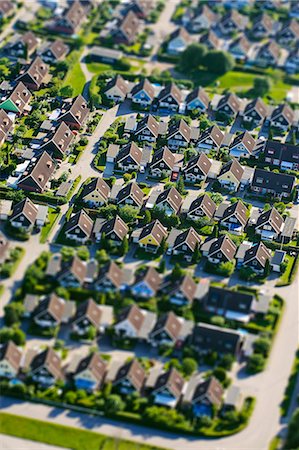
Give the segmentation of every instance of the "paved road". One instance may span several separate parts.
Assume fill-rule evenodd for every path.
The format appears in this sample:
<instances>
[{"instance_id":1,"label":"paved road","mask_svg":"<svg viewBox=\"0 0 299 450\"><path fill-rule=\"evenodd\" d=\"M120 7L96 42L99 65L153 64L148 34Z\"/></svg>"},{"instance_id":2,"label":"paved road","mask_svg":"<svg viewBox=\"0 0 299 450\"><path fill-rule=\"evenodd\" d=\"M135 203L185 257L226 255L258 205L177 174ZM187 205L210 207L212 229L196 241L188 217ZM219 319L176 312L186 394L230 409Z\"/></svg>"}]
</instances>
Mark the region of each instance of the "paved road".
<instances>
[{"instance_id":1,"label":"paved road","mask_svg":"<svg viewBox=\"0 0 299 450\"><path fill-rule=\"evenodd\" d=\"M0 446L1 450L65 450L61 447L59 447L40 443L29 440L26 440L13 437L12 436L0 435Z\"/></svg>"}]
</instances>

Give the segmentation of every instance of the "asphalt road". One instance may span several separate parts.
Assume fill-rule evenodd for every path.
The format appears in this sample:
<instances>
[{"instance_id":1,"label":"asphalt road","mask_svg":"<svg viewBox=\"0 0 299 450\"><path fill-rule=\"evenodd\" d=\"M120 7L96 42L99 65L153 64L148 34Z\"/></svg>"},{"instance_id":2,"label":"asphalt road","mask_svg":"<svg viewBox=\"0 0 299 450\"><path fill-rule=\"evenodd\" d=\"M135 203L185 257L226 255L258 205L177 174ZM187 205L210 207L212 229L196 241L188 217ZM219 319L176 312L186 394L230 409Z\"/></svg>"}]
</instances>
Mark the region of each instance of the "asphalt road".
<instances>
[{"instance_id":1,"label":"asphalt road","mask_svg":"<svg viewBox=\"0 0 299 450\"><path fill-rule=\"evenodd\" d=\"M0 446L1 450L65 450L61 447L58 447L37 442L34 441L21 439L10 436L4 435L0 435Z\"/></svg>"}]
</instances>

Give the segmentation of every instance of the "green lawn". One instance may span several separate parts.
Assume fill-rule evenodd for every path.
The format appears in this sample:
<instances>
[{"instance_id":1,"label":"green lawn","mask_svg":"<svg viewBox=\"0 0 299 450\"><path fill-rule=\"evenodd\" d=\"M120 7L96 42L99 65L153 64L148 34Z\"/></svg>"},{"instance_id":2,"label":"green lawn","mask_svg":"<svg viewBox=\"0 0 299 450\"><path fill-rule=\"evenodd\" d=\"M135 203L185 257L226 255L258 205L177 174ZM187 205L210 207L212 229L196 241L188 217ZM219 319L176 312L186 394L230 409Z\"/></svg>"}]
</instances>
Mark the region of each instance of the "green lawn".
<instances>
[{"instance_id":1,"label":"green lawn","mask_svg":"<svg viewBox=\"0 0 299 450\"><path fill-rule=\"evenodd\" d=\"M5 413L0 413L0 421L1 433L9 435L53 445L69 448L73 450L151 450L156 450L159 448L142 444L134 443L130 441L120 440L118 437L112 438L93 432L55 424Z\"/></svg>"},{"instance_id":2,"label":"green lawn","mask_svg":"<svg viewBox=\"0 0 299 450\"><path fill-rule=\"evenodd\" d=\"M294 263L295 263L295 257L288 255L286 255L286 259L287 265L286 269L279 279L277 283L276 282L276 286L285 286L289 284L290 284L290 277Z\"/></svg>"},{"instance_id":3,"label":"green lawn","mask_svg":"<svg viewBox=\"0 0 299 450\"><path fill-rule=\"evenodd\" d=\"M108 71L112 69L111 65L102 63L92 62L87 62L86 65L89 71L96 74L100 74L100 73Z\"/></svg>"},{"instance_id":4,"label":"green lawn","mask_svg":"<svg viewBox=\"0 0 299 450\"><path fill-rule=\"evenodd\" d=\"M53 208L49 207L47 220L49 221L42 227L42 229L40 235L40 243L45 243L58 218L60 214L60 210L59 212L56 208Z\"/></svg>"},{"instance_id":5,"label":"green lawn","mask_svg":"<svg viewBox=\"0 0 299 450\"><path fill-rule=\"evenodd\" d=\"M82 93L84 86L86 81L85 76L81 68L79 61L69 70L69 71L64 81L63 86L66 86L71 85L74 90L73 96L77 96L77 95Z\"/></svg>"}]
</instances>

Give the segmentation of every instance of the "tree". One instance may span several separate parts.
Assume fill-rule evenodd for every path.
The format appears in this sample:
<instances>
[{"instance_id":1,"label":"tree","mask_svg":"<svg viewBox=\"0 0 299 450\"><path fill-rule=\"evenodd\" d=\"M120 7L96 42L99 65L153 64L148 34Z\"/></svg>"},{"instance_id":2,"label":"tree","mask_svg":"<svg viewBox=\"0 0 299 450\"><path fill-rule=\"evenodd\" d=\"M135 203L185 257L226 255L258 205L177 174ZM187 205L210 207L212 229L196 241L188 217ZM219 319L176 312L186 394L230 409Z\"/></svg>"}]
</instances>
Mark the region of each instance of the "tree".
<instances>
[{"instance_id":1,"label":"tree","mask_svg":"<svg viewBox=\"0 0 299 450\"><path fill-rule=\"evenodd\" d=\"M192 262L196 264L199 262L201 255L199 248L199 244L197 243L196 243L194 251L192 257Z\"/></svg>"},{"instance_id":2,"label":"tree","mask_svg":"<svg viewBox=\"0 0 299 450\"><path fill-rule=\"evenodd\" d=\"M255 340L253 344L254 352L258 354L262 354L265 358L268 355L271 347L271 343L269 339L266 337L261 337L256 340Z\"/></svg>"},{"instance_id":3,"label":"tree","mask_svg":"<svg viewBox=\"0 0 299 450\"><path fill-rule=\"evenodd\" d=\"M105 401L105 410L106 414L110 414L113 415L121 411L125 408L125 405L120 396L115 394L111 394Z\"/></svg>"},{"instance_id":4,"label":"tree","mask_svg":"<svg viewBox=\"0 0 299 450\"><path fill-rule=\"evenodd\" d=\"M180 176L178 180L177 185L176 187L178 192L182 195L184 195L186 191L185 190L184 180L182 176Z\"/></svg>"},{"instance_id":5,"label":"tree","mask_svg":"<svg viewBox=\"0 0 299 450\"><path fill-rule=\"evenodd\" d=\"M158 271L160 272L158 273L164 273L166 269L166 261L163 259L162 259L159 265Z\"/></svg>"},{"instance_id":6,"label":"tree","mask_svg":"<svg viewBox=\"0 0 299 450\"><path fill-rule=\"evenodd\" d=\"M220 367L216 367L213 371L213 373L214 377L218 379L221 383L225 383L227 379L227 377L226 370L224 368Z\"/></svg>"},{"instance_id":7,"label":"tree","mask_svg":"<svg viewBox=\"0 0 299 450\"><path fill-rule=\"evenodd\" d=\"M109 257L107 253L103 248L102 250L98 250L96 253L96 259L100 266L101 265L102 265L109 261Z\"/></svg>"},{"instance_id":8,"label":"tree","mask_svg":"<svg viewBox=\"0 0 299 450\"><path fill-rule=\"evenodd\" d=\"M186 72L190 72L194 70L198 69L199 66L203 64L207 51L206 47L198 43L194 43L190 45L181 53L180 60L179 64L182 71Z\"/></svg>"},{"instance_id":9,"label":"tree","mask_svg":"<svg viewBox=\"0 0 299 450\"><path fill-rule=\"evenodd\" d=\"M150 223L151 221L151 214L150 210L146 209L144 215L143 221L143 225L146 225Z\"/></svg>"},{"instance_id":10,"label":"tree","mask_svg":"<svg viewBox=\"0 0 299 450\"><path fill-rule=\"evenodd\" d=\"M290 449L297 449L299 446L299 408L297 408L294 413L291 419L288 427L288 431L286 443L284 448L287 450Z\"/></svg>"},{"instance_id":11,"label":"tree","mask_svg":"<svg viewBox=\"0 0 299 450\"><path fill-rule=\"evenodd\" d=\"M211 50L213 51L208 52L205 57L204 64L207 70L213 73L220 75L222 75L231 70L234 68L234 59L229 53L221 51L215 50Z\"/></svg>"},{"instance_id":12,"label":"tree","mask_svg":"<svg viewBox=\"0 0 299 450\"><path fill-rule=\"evenodd\" d=\"M84 261L88 261L90 257L90 254L88 248L85 246L80 246L77 251L77 255L80 259Z\"/></svg>"},{"instance_id":13,"label":"tree","mask_svg":"<svg viewBox=\"0 0 299 450\"><path fill-rule=\"evenodd\" d=\"M129 250L129 245L128 238L125 236L121 244L120 251L121 255L123 256L127 254Z\"/></svg>"},{"instance_id":14,"label":"tree","mask_svg":"<svg viewBox=\"0 0 299 450\"><path fill-rule=\"evenodd\" d=\"M171 278L172 280L176 280L182 277L183 275L183 271L179 263L176 263L173 269L171 274Z\"/></svg>"},{"instance_id":15,"label":"tree","mask_svg":"<svg viewBox=\"0 0 299 450\"><path fill-rule=\"evenodd\" d=\"M222 327L225 325L225 321L224 317L220 316L215 315L217 316L212 316L211 321L212 324L217 326Z\"/></svg>"},{"instance_id":16,"label":"tree","mask_svg":"<svg viewBox=\"0 0 299 450\"><path fill-rule=\"evenodd\" d=\"M231 370L232 364L234 363L235 359L234 355L230 354L224 354L221 358L219 362L219 367L221 367L225 369L226 370Z\"/></svg>"},{"instance_id":17,"label":"tree","mask_svg":"<svg viewBox=\"0 0 299 450\"><path fill-rule=\"evenodd\" d=\"M270 261L268 258L265 263L264 272L264 276L267 277L268 277L271 271L271 266Z\"/></svg>"},{"instance_id":18,"label":"tree","mask_svg":"<svg viewBox=\"0 0 299 450\"><path fill-rule=\"evenodd\" d=\"M272 84L270 79L266 77L256 77L254 80L254 84L253 89L255 96L259 97L263 97L271 90Z\"/></svg>"},{"instance_id":19,"label":"tree","mask_svg":"<svg viewBox=\"0 0 299 450\"><path fill-rule=\"evenodd\" d=\"M198 366L196 360L192 358L184 358L182 361L182 371L184 375L188 377L192 375L197 369Z\"/></svg>"},{"instance_id":20,"label":"tree","mask_svg":"<svg viewBox=\"0 0 299 450\"><path fill-rule=\"evenodd\" d=\"M9 326L13 325L15 323L19 323L24 312L24 306L22 303L18 302L12 302L7 305L6 305L4 309L5 313L5 324Z\"/></svg>"},{"instance_id":21,"label":"tree","mask_svg":"<svg viewBox=\"0 0 299 450\"><path fill-rule=\"evenodd\" d=\"M59 92L61 97L66 98L74 97L73 96L74 90L72 86L68 85L66 86L61 87Z\"/></svg>"},{"instance_id":22,"label":"tree","mask_svg":"<svg viewBox=\"0 0 299 450\"><path fill-rule=\"evenodd\" d=\"M265 359L263 355L254 353L249 358L247 364L247 371L252 374L260 372L264 369L265 365Z\"/></svg>"},{"instance_id":23,"label":"tree","mask_svg":"<svg viewBox=\"0 0 299 450\"><path fill-rule=\"evenodd\" d=\"M63 247L60 252L61 254L63 262L70 261L73 256L74 256L75 252L75 250L73 248L69 247Z\"/></svg>"},{"instance_id":24,"label":"tree","mask_svg":"<svg viewBox=\"0 0 299 450\"><path fill-rule=\"evenodd\" d=\"M123 222L129 223L134 222L138 214L138 209L135 207L131 205L125 205L121 207L118 212L120 217L125 221Z\"/></svg>"}]
</instances>

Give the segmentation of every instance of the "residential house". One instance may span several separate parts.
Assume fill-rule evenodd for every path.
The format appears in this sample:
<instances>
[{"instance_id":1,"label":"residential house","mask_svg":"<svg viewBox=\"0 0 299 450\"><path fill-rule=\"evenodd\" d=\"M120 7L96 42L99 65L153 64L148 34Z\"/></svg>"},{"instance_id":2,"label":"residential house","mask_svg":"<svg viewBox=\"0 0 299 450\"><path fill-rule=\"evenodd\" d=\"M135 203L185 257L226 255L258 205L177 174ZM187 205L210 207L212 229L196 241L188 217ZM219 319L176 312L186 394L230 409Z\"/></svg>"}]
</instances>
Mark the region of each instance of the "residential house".
<instances>
[{"instance_id":1,"label":"residential house","mask_svg":"<svg viewBox=\"0 0 299 450\"><path fill-rule=\"evenodd\" d=\"M102 177L97 177L92 179L89 183L84 186L81 197L82 197L83 202L93 207L96 206L96 207L101 206L107 202L109 198L110 194L110 188L108 184L104 180Z\"/></svg>"},{"instance_id":2,"label":"residential house","mask_svg":"<svg viewBox=\"0 0 299 450\"><path fill-rule=\"evenodd\" d=\"M192 41L192 38L184 27L180 27L175 30L171 34L168 41L167 48L167 52L171 55L178 55L184 51Z\"/></svg>"},{"instance_id":3,"label":"residential house","mask_svg":"<svg viewBox=\"0 0 299 450\"><path fill-rule=\"evenodd\" d=\"M178 371L173 367L171 369L163 373L158 377L155 385L152 392L153 400L156 405L166 406L171 408L175 408L179 402L182 396L184 389L185 385L185 381Z\"/></svg>"},{"instance_id":4,"label":"residential house","mask_svg":"<svg viewBox=\"0 0 299 450\"><path fill-rule=\"evenodd\" d=\"M217 178L217 179L222 186L230 190L237 191L239 187L244 171L244 169L236 159L232 159L227 163L223 165Z\"/></svg>"},{"instance_id":5,"label":"residential house","mask_svg":"<svg viewBox=\"0 0 299 450\"><path fill-rule=\"evenodd\" d=\"M77 307L76 313L72 321L72 328L73 332L80 336L83 336L87 334L91 327L98 331L102 331L101 328L103 315L102 306L96 304L93 299L90 298L80 303Z\"/></svg>"},{"instance_id":6,"label":"residential house","mask_svg":"<svg viewBox=\"0 0 299 450\"><path fill-rule=\"evenodd\" d=\"M167 138L168 147L172 150L179 150L179 149L188 147L191 137L191 129L182 118L181 120L180 120L169 127Z\"/></svg>"},{"instance_id":7,"label":"residential house","mask_svg":"<svg viewBox=\"0 0 299 450\"><path fill-rule=\"evenodd\" d=\"M136 130L134 130L134 137L141 141L155 142L157 139L159 135L159 124L155 118L151 115L146 115L145 117L140 120L137 124Z\"/></svg>"},{"instance_id":8,"label":"residential house","mask_svg":"<svg viewBox=\"0 0 299 450\"><path fill-rule=\"evenodd\" d=\"M144 79L139 82L139 83L135 85L130 93L130 97L132 100L132 102L140 105L145 107L150 106L154 99L155 95L155 91L154 86L147 80L149 79L144 78Z\"/></svg>"},{"instance_id":9,"label":"residential house","mask_svg":"<svg viewBox=\"0 0 299 450\"><path fill-rule=\"evenodd\" d=\"M210 100L208 95L202 87L196 87L195 89L188 94L185 101L186 103L186 109L190 111L194 110L198 110L202 112L206 112L209 106Z\"/></svg>"},{"instance_id":10,"label":"residential house","mask_svg":"<svg viewBox=\"0 0 299 450\"><path fill-rule=\"evenodd\" d=\"M123 270L112 260L100 268L98 276L96 282L96 290L103 292L112 292L120 290L122 288L124 276Z\"/></svg>"},{"instance_id":11,"label":"residential house","mask_svg":"<svg viewBox=\"0 0 299 450\"><path fill-rule=\"evenodd\" d=\"M259 274L263 274L266 268L267 261L270 264L271 256L271 252L261 241L248 249L245 253L243 264L243 267L249 267L255 272Z\"/></svg>"},{"instance_id":12,"label":"residential house","mask_svg":"<svg viewBox=\"0 0 299 450\"><path fill-rule=\"evenodd\" d=\"M278 141L273 141L267 140L265 145L264 152L265 162L273 165L278 166L283 170L299 170L299 146L287 143L283 143Z\"/></svg>"},{"instance_id":13,"label":"residential house","mask_svg":"<svg viewBox=\"0 0 299 450\"><path fill-rule=\"evenodd\" d=\"M200 7L194 11L194 14L189 24L190 31L197 33L203 30L210 30L216 23L218 19L218 15L213 12L209 7L207 4L203 4L198 6Z\"/></svg>"},{"instance_id":14,"label":"residential house","mask_svg":"<svg viewBox=\"0 0 299 450\"><path fill-rule=\"evenodd\" d=\"M268 14L264 13L263 13L259 15L258 15L254 21L254 22L250 31L251 35L255 38L259 39L263 39L272 35L274 31L274 23L272 19Z\"/></svg>"},{"instance_id":15,"label":"residential house","mask_svg":"<svg viewBox=\"0 0 299 450\"><path fill-rule=\"evenodd\" d=\"M190 341L191 347L199 354L206 354L212 352L216 352L219 354L231 354L235 356L239 355L242 347L243 338L240 332L232 329L219 327L214 325L203 323L199 323L194 326Z\"/></svg>"},{"instance_id":16,"label":"residential house","mask_svg":"<svg viewBox=\"0 0 299 450\"><path fill-rule=\"evenodd\" d=\"M70 3L70 7L66 10L59 16L55 18L54 22L50 23L49 28L57 33L61 33L69 35L77 34L81 26L86 19L86 11L82 3L76 0Z\"/></svg>"},{"instance_id":17,"label":"residential house","mask_svg":"<svg viewBox=\"0 0 299 450\"><path fill-rule=\"evenodd\" d=\"M123 338L136 339L139 337L139 333L144 323L145 319L145 313L138 306L134 304L124 308L119 314L114 325L114 331L119 337Z\"/></svg>"},{"instance_id":18,"label":"residential house","mask_svg":"<svg viewBox=\"0 0 299 450\"><path fill-rule=\"evenodd\" d=\"M38 207L30 199L26 197L21 201L16 204L13 208L12 214L9 219L11 225L16 228L19 228L27 232L32 230L35 224L38 212Z\"/></svg>"},{"instance_id":19,"label":"residential house","mask_svg":"<svg viewBox=\"0 0 299 450\"><path fill-rule=\"evenodd\" d=\"M255 63L261 67L276 66L278 65L280 54L281 53L280 48L275 41L271 40L262 45L259 49L255 57Z\"/></svg>"},{"instance_id":20,"label":"residential house","mask_svg":"<svg viewBox=\"0 0 299 450\"><path fill-rule=\"evenodd\" d=\"M116 75L116 77L115 77L109 81L104 91L105 96L109 99L114 101L115 102L123 102L129 92L129 86L127 82L128 81L125 81L121 75Z\"/></svg>"},{"instance_id":21,"label":"residential house","mask_svg":"<svg viewBox=\"0 0 299 450\"><path fill-rule=\"evenodd\" d=\"M51 64L56 63L63 60L65 58L69 51L69 46L64 43L61 39L57 39L55 40L46 45L40 53L41 58L47 63Z\"/></svg>"},{"instance_id":22,"label":"residential house","mask_svg":"<svg viewBox=\"0 0 299 450\"><path fill-rule=\"evenodd\" d=\"M230 205L226 208L220 221L222 227L225 227L230 233L235 234L242 234L247 224L249 215L249 211L246 207L240 200Z\"/></svg>"},{"instance_id":23,"label":"residential house","mask_svg":"<svg viewBox=\"0 0 299 450\"><path fill-rule=\"evenodd\" d=\"M4 220L3 221L7 220L10 215L11 215L12 209L12 200L8 200L2 199L0 201L0 220Z\"/></svg>"},{"instance_id":24,"label":"residential house","mask_svg":"<svg viewBox=\"0 0 299 450\"><path fill-rule=\"evenodd\" d=\"M11 379L16 378L19 372L21 366L22 360L22 353L13 341L9 341L4 343L0 346L0 377Z\"/></svg>"},{"instance_id":25,"label":"residential house","mask_svg":"<svg viewBox=\"0 0 299 450\"><path fill-rule=\"evenodd\" d=\"M27 60L36 50L38 46L39 41L35 34L31 31L28 31L22 35L17 34L12 37L4 47L5 50L9 55L25 59Z\"/></svg>"},{"instance_id":26,"label":"residential house","mask_svg":"<svg viewBox=\"0 0 299 450\"><path fill-rule=\"evenodd\" d=\"M292 18L284 24L278 34L278 41L283 45L284 45L288 46L290 43L295 42L299 40L299 25L298 21L294 18Z\"/></svg>"},{"instance_id":27,"label":"residential house","mask_svg":"<svg viewBox=\"0 0 299 450\"><path fill-rule=\"evenodd\" d=\"M221 32L224 35L230 35L236 32L240 32L245 30L248 21L247 17L246 17L242 15L235 9L231 9L228 13L223 16L218 24Z\"/></svg>"},{"instance_id":28,"label":"residential house","mask_svg":"<svg viewBox=\"0 0 299 450\"><path fill-rule=\"evenodd\" d=\"M80 360L75 371L72 376L76 389L83 389L89 391L89 392L100 388L103 384L107 368L107 364L103 361L99 353L91 353L85 357Z\"/></svg>"},{"instance_id":29,"label":"residential house","mask_svg":"<svg viewBox=\"0 0 299 450\"><path fill-rule=\"evenodd\" d=\"M64 122L73 130L74 129L79 130L83 126L87 119L90 112L86 101L82 95L78 95L72 102L72 103L67 105L63 108L61 116L58 119L59 121Z\"/></svg>"},{"instance_id":30,"label":"residential house","mask_svg":"<svg viewBox=\"0 0 299 450\"><path fill-rule=\"evenodd\" d=\"M280 273L282 268L282 264L285 262L286 252L286 251L279 250L275 250L274 255L272 256L270 264L271 264L271 270L273 270L275 272Z\"/></svg>"},{"instance_id":31,"label":"residential house","mask_svg":"<svg viewBox=\"0 0 299 450\"><path fill-rule=\"evenodd\" d=\"M36 307L33 312L33 319L36 325L42 328L55 328L60 325L63 318L64 313L65 309L65 301L54 293L51 294L51 295L44 299L40 301Z\"/></svg>"},{"instance_id":32,"label":"residential house","mask_svg":"<svg viewBox=\"0 0 299 450\"><path fill-rule=\"evenodd\" d=\"M127 45L132 45L136 40L141 28L141 23L139 18L134 12L130 10L125 16L120 19L118 24L115 28L115 32L113 33L114 39L116 43L121 43Z\"/></svg>"},{"instance_id":33,"label":"residential house","mask_svg":"<svg viewBox=\"0 0 299 450\"><path fill-rule=\"evenodd\" d=\"M292 74L297 73L299 72L299 44L297 44L295 48L290 51L285 61L284 66L287 72Z\"/></svg>"},{"instance_id":34,"label":"residential house","mask_svg":"<svg viewBox=\"0 0 299 450\"><path fill-rule=\"evenodd\" d=\"M159 108L163 109L168 109L174 111L178 111L182 102L182 93L178 87L173 83L170 83L165 87L161 90L157 98L158 106Z\"/></svg>"},{"instance_id":35,"label":"residential house","mask_svg":"<svg viewBox=\"0 0 299 450\"><path fill-rule=\"evenodd\" d=\"M118 246L122 244L124 238L128 236L129 229L125 222L117 215L113 218L108 220L97 218L95 224L93 231L96 241L99 242L101 241L102 237L106 239L105 240L113 242L114 245Z\"/></svg>"},{"instance_id":36,"label":"residential house","mask_svg":"<svg viewBox=\"0 0 299 450\"><path fill-rule=\"evenodd\" d=\"M137 241L140 247L152 253L156 253L158 250L163 240L167 238L167 229L158 221L160 220L156 220L146 225L142 228L138 237L136 237L135 242Z\"/></svg>"},{"instance_id":37,"label":"residential house","mask_svg":"<svg viewBox=\"0 0 299 450\"><path fill-rule=\"evenodd\" d=\"M177 190L176 188L172 187L165 190L159 194L156 200L155 207L155 208L163 210L167 216L174 215L172 214L177 215L178 214L182 204L183 200L182 196L180 194Z\"/></svg>"},{"instance_id":38,"label":"residential house","mask_svg":"<svg viewBox=\"0 0 299 450\"><path fill-rule=\"evenodd\" d=\"M229 48L229 52L238 60L239 60L243 61L248 59L248 55L251 49L252 45L250 41L243 35L239 37L230 44Z\"/></svg>"},{"instance_id":39,"label":"residential house","mask_svg":"<svg viewBox=\"0 0 299 450\"><path fill-rule=\"evenodd\" d=\"M286 198L290 196L292 192L295 185L295 177L290 175L283 174L272 172L262 169L255 168L253 179L251 183L251 190L258 194L268 194L275 197L282 198Z\"/></svg>"},{"instance_id":40,"label":"residential house","mask_svg":"<svg viewBox=\"0 0 299 450\"><path fill-rule=\"evenodd\" d=\"M255 233L261 236L261 239L271 241L279 239L280 235L283 230L284 226L284 219L274 207L264 212L258 216L255 226Z\"/></svg>"},{"instance_id":41,"label":"residential house","mask_svg":"<svg viewBox=\"0 0 299 450\"><path fill-rule=\"evenodd\" d=\"M54 161L50 155L45 151L44 151L38 159L34 158L31 160L25 171L17 183L19 189L22 189L26 191L35 192L41 193L45 191L50 180L55 170L55 165Z\"/></svg>"},{"instance_id":42,"label":"residential house","mask_svg":"<svg viewBox=\"0 0 299 450\"><path fill-rule=\"evenodd\" d=\"M86 278L87 272L87 264L75 255L71 260L63 265L59 273L57 278L61 286L66 287L66 288L71 287L75 288L80 287L84 284Z\"/></svg>"},{"instance_id":43,"label":"residential house","mask_svg":"<svg viewBox=\"0 0 299 450\"><path fill-rule=\"evenodd\" d=\"M164 146L154 152L150 166L150 172L151 176L156 177L162 178L169 177L174 170L175 162L175 157L173 153L169 150L167 146Z\"/></svg>"},{"instance_id":44,"label":"residential house","mask_svg":"<svg viewBox=\"0 0 299 450\"><path fill-rule=\"evenodd\" d=\"M122 188L120 190L117 195L117 204L119 205L123 205L128 204L140 209L143 205L145 195L136 182L130 182Z\"/></svg>"},{"instance_id":45,"label":"residential house","mask_svg":"<svg viewBox=\"0 0 299 450\"><path fill-rule=\"evenodd\" d=\"M162 292L166 294L169 298L170 303L177 306L182 306L191 305L195 297L197 289L197 285L191 276L185 275L178 279L172 280L166 284L163 288Z\"/></svg>"},{"instance_id":46,"label":"residential house","mask_svg":"<svg viewBox=\"0 0 299 450\"><path fill-rule=\"evenodd\" d=\"M133 296L138 299L149 299L155 296L160 287L161 282L161 278L160 274L156 270L156 269L152 267L148 267L145 271L140 271L136 276L134 283L130 289Z\"/></svg>"},{"instance_id":47,"label":"residential house","mask_svg":"<svg viewBox=\"0 0 299 450\"><path fill-rule=\"evenodd\" d=\"M29 111L30 108L29 105L32 95L31 93L22 82L19 82L12 91L7 98L3 100L0 104L0 109L20 115Z\"/></svg>"},{"instance_id":48,"label":"residential house","mask_svg":"<svg viewBox=\"0 0 299 450\"><path fill-rule=\"evenodd\" d=\"M235 158L248 158L253 154L256 147L256 140L252 137L248 131L246 131L236 136L232 142L229 146L230 157L231 156Z\"/></svg>"},{"instance_id":49,"label":"residential house","mask_svg":"<svg viewBox=\"0 0 299 450\"><path fill-rule=\"evenodd\" d=\"M188 211L187 216L189 218L193 220L196 220L204 218L210 221L213 218L216 211L217 207L215 203L211 198L211 197L206 194L204 194L194 200L191 204Z\"/></svg>"},{"instance_id":50,"label":"residential house","mask_svg":"<svg viewBox=\"0 0 299 450\"><path fill-rule=\"evenodd\" d=\"M224 137L224 134L215 124L207 129L200 135L198 140L195 146L199 149L197 150L203 151L207 153L211 150L213 149L218 150L220 147L223 141Z\"/></svg>"},{"instance_id":51,"label":"residential house","mask_svg":"<svg viewBox=\"0 0 299 450\"><path fill-rule=\"evenodd\" d=\"M30 90L37 90L41 88L43 84L47 84L49 80L49 67L38 55L31 63L21 74L17 79L17 81L21 82Z\"/></svg>"},{"instance_id":52,"label":"residential house","mask_svg":"<svg viewBox=\"0 0 299 450\"><path fill-rule=\"evenodd\" d=\"M215 32L211 29L209 31L201 36L199 40L200 44L204 45L210 50L218 50L220 47L220 41L217 36Z\"/></svg>"},{"instance_id":53,"label":"residential house","mask_svg":"<svg viewBox=\"0 0 299 450\"><path fill-rule=\"evenodd\" d=\"M80 210L71 217L67 222L64 229L65 235L68 239L75 241L84 245L91 237L93 226L93 220L89 216L84 210Z\"/></svg>"},{"instance_id":54,"label":"residential house","mask_svg":"<svg viewBox=\"0 0 299 450\"><path fill-rule=\"evenodd\" d=\"M199 235L192 226L190 228L184 231L179 232L176 236L173 242L169 245L168 249L168 253L172 253L174 255L180 255L189 262L191 262L195 249L200 247L201 239Z\"/></svg>"},{"instance_id":55,"label":"residential house","mask_svg":"<svg viewBox=\"0 0 299 450\"><path fill-rule=\"evenodd\" d=\"M159 316L157 321L154 327L151 331L149 335L149 340L152 346L157 347L161 345L167 345L171 346L176 344L179 341L183 325L183 320L170 311Z\"/></svg>"},{"instance_id":56,"label":"residential house","mask_svg":"<svg viewBox=\"0 0 299 450\"><path fill-rule=\"evenodd\" d=\"M220 99L216 108L216 111L227 116L235 116L239 113L241 106L241 102L239 98L234 94L233 93L229 93L225 95Z\"/></svg>"},{"instance_id":57,"label":"residential house","mask_svg":"<svg viewBox=\"0 0 299 450\"><path fill-rule=\"evenodd\" d=\"M13 122L6 112L2 109L0 109L0 145L2 145L5 141L9 132L10 132L13 126Z\"/></svg>"},{"instance_id":58,"label":"residential house","mask_svg":"<svg viewBox=\"0 0 299 450\"><path fill-rule=\"evenodd\" d=\"M155 5L155 3L151 0L133 0L132 2L131 0L129 7L140 19L145 20L149 19L149 16L151 12L152 12Z\"/></svg>"},{"instance_id":59,"label":"residential house","mask_svg":"<svg viewBox=\"0 0 299 450\"><path fill-rule=\"evenodd\" d=\"M122 147L116 157L115 163L118 169L126 172L129 171L137 171L140 169L140 165L142 160L142 150L134 142L130 142Z\"/></svg>"},{"instance_id":60,"label":"residential house","mask_svg":"<svg viewBox=\"0 0 299 450\"><path fill-rule=\"evenodd\" d=\"M201 250L203 254L203 256L207 256L209 262L217 264L224 262L232 261L236 253L237 249L236 245L233 242L227 235L223 235L218 238L211 238L207 239L202 246Z\"/></svg>"},{"instance_id":61,"label":"residential house","mask_svg":"<svg viewBox=\"0 0 299 450\"><path fill-rule=\"evenodd\" d=\"M271 116L270 121L271 126L272 126L281 130L282 131L287 131L292 124L293 124L295 115L294 112L291 107L287 104L281 104L274 109Z\"/></svg>"},{"instance_id":62,"label":"residential house","mask_svg":"<svg viewBox=\"0 0 299 450\"><path fill-rule=\"evenodd\" d=\"M10 17L13 14L14 10L14 5L11 1L7 0L2 0L0 3L0 18L3 19Z\"/></svg>"},{"instance_id":63,"label":"residential house","mask_svg":"<svg viewBox=\"0 0 299 450\"><path fill-rule=\"evenodd\" d=\"M32 379L35 382L45 386L51 386L55 384L58 380L63 380L63 376L61 366L61 361L60 357L56 354L52 348L48 348L34 356L30 364L29 375Z\"/></svg>"},{"instance_id":64,"label":"residential house","mask_svg":"<svg viewBox=\"0 0 299 450\"><path fill-rule=\"evenodd\" d=\"M224 390L221 384L218 379L213 376L205 379L201 379L195 388L192 399L191 403L194 416L199 417L203 416L212 417L215 409L218 410L222 403L222 399L224 394Z\"/></svg>"},{"instance_id":65,"label":"residential house","mask_svg":"<svg viewBox=\"0 0 299 450\"><path fill-rule=\"evenodd\" d=\"M56 129L52 130L48 133L41 146L40 149L46 152L55 158L59 159L63 159L67 155L70 153L71 147L74 137L73 133L65 122L61 122Z\"/></svg>"},{"instance_id":66,"label":"residential house","mask_svg":"<svg viewBox=\"0 0 299 450\"><path fill-rule=\"evenodd\" d=\"M266 118L268 114L268 106L264 103L262 99L258 97L247 104L244 110L243 117L243 122L246 126L246 124L253 126L251 127L256 127L262 124Z\"/></svg>"},{"instance_id":67,"label":"residential house","mask_svg":"<svg viewBox=\"0 0 299 450\"><path fill-rule=\"evenodd\" d=\"M229 320L236 320L240 322L248 322L251 317L253 308L254 298L253 294L246 293L216 286L210 286L208 293L203 300L204 308L211 314L224 317Z\"/></svg>"},{"instance_id":68,"label":"residential house","mask_svg":"<svg viewBox=\"0 0 299 450\"><path fill-rule=\"evenodd\" d=\"M194 183L204 181L207 177L212 164L208 157L207 157L205 153L200 153L199 155L191 159L183 169L183 173L184 177L187 182Z\"/></svg>"},{"instance_id":69,"label":"residential house","mask_svg":"<svg viewBox=\"0 0 299 450\"><path fill-rule=\"evenodd\" d=\"M132 360L124 363L119 369L113 382L113 385L118 389L120 393L125 394L131 394L135 392L141 392L143 388L145 382L146 376L145 370L137 360L138 359L132 359Z\"/></svg>"}]
</instances>

